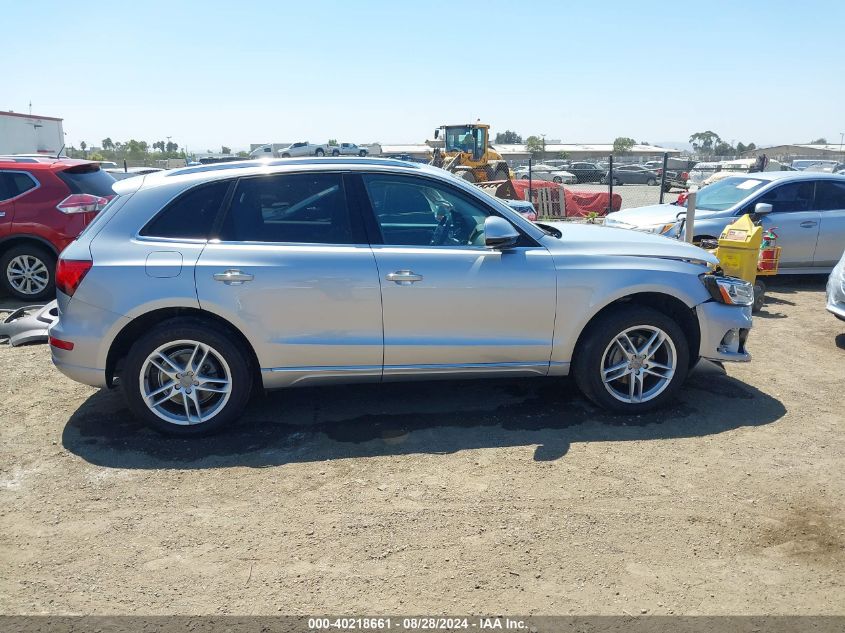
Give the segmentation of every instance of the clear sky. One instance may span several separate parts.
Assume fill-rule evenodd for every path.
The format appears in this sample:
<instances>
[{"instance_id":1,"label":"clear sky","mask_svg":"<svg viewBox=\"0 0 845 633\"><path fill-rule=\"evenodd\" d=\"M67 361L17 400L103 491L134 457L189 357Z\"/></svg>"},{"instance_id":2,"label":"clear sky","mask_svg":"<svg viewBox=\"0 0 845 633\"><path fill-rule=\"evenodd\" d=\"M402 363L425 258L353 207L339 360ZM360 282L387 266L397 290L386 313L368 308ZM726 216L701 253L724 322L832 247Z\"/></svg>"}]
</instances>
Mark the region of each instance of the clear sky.
<instances>
[{"instance_id":1,"label":"clear sky","mask_svg":"<svg viewBox=\"0 0 845 633\"><path fill-rule=\"evenodd\" d=\"M99 145L101 139L154 141L167 138L196 151L276 141L422 142L437 125L480 119L499 131L511 128L524 136L541 133L568 142L608 142L620 135L643 141L686 141L691 133L711 129L728 141L767 143L806 142L821 136L837 144L845 127L845 0L570 1L530 2L407 0L265 2L167 1L70 2L7 0L0 11L0 109L26 113L31 99L34 114L63 117L68 145Z\"/></svg>"}]
</instances>

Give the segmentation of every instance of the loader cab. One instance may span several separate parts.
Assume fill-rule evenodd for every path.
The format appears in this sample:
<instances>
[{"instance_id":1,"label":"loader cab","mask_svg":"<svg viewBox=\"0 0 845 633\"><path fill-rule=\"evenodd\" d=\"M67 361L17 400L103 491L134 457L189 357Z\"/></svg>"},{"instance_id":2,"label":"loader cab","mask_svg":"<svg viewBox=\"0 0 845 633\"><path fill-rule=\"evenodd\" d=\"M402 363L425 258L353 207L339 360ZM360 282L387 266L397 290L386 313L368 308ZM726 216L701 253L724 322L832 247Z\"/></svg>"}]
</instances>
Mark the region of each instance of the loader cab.
<instances>
[{"instance_id":1,"label":"loader cab","mask_svg":"<svg viewBox=\"0 0 845 633\"><path fill-rule=\"evenodd\" d=\"M474 125L461 125L457 126L446 126L443 128L445 132L445 151L448 153L466 153L471 155L473 161L477 161L482 160L486 152L488 140L487 138L488 128Z\"/></svg>"}]
</instances>

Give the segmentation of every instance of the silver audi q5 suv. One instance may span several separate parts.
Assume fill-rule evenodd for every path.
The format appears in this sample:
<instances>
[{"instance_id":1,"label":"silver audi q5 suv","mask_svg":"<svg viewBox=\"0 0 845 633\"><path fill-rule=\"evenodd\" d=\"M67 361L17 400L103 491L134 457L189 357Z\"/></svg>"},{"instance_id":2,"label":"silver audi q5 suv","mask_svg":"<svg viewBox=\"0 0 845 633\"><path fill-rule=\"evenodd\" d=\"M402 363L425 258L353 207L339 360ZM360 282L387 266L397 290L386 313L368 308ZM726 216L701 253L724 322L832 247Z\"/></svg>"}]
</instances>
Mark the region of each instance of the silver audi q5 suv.
<instances>
[{"instance_id":1,"label":"silver audi q5 suv","mask_svg":"<svg viewBox=\"0 0 845 633\"><path fill-rule=\"evenodd\" d=\"M331 383L517 376L562 376L572 373L582 393L600 406L626 413L644 412L673 397L698 358L746 362L753 292L747 283L713 273L714 257L698 247L660 236L585 224L534 224L482 191L440 169L397 161L361 158L326 158L225 164L182 169L123 180L114 185L116 196L61 256L56 273L60 318L49 331L53 363L70 378L96 387L120 386L133 413L161 431L190 436L218 429L241 414L254 387L273 388Z\"/></svg>"}]
</instances>

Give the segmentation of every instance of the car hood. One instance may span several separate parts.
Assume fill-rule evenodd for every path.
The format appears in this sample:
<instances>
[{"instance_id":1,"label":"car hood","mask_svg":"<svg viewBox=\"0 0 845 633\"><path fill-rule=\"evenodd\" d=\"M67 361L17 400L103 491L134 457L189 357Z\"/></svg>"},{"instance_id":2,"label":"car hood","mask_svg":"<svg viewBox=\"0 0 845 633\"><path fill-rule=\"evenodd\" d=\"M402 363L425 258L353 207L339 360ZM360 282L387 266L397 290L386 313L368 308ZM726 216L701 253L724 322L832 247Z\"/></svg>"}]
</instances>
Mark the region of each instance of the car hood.
<instances>
[{"instance_id":1,"label":"car hood","mask_svg":"<svg viewBox=\"0 0 845 633\"><path fill-rule=\"evenodd\" d=\"M627 225L632 228L640 228L664 224L676 221L678 214L686 212L686 207L671 204L660 204L641 207L631 208L608 214L606 221L609 226ZM726 213L722 211L696 210L696 218L704 218L713 217Z\"/></svg>"},{"instance_id":2,"label":"car hood","mask_svg":"<svg viewBox=\"0 0 845 633\"><path fill-rule=\"evenodd\" d=\"M718 265L718 259L711 253L689 243L654 234L590 224L558 222L543 223L558 229L561 233L561 238L549 236L542 241L554 252L590 254L609 256L621 256L650 257L703 264Z\"/></svg>"}]
</instances>

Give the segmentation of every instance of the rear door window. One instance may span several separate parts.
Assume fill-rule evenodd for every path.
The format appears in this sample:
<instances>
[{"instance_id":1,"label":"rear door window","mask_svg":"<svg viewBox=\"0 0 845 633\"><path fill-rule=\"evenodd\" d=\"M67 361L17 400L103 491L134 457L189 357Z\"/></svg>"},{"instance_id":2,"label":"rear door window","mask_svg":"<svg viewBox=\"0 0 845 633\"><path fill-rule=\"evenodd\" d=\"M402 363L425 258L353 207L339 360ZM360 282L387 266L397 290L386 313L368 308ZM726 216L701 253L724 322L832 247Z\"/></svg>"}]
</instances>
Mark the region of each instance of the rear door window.
<instances>
[{"instance_id":1,"label":"rear door window","mask_svg":"<svg viewBox=\"0 0 845 633\"><path fill-rule=\"evenodd\" d=\"M115 179L96 165L79 165L57 172L58 177L66 184L73 194L88 194L103 197L115 195L112 189Z\"/></svg>"},{"instance_id":2,"label":"rear door window","mask_svg":"<svg viewBox=\"0 0 845 633\"><path fill-rule=\"evenodd\" d=\"M845 183L829 181L819 181L816 186L815 203L815 208L820 211L837 210L845 210Z\"/></svg>"},{"instance_id":3,"label":"rear door window","mask_svg":"<svg viewBox=\"0 0 845 633\"><path fill-rule=\"evenodd\" d=\"M0 172L0 201L9 200L23 194L30 190L35 188L37 184L29 174L22 172L10 172Z\"/></svg>"},{"instance_id":4,"label":"rear door window","mask_svg":"<svg viewBox=\"0 0 845 633\"><path fill-rule=\"evenodd\" d=\"M299 173L240 179L220 233L220 239L224 241L326 244L354 244L351 224L342 175L338 173Z\"/></svg>"},{"instance_id":5,"label":"rear door window","mask_svg":"<svg viewBox=\"0 0 845 633\"><path fill-rule=\"evenodd\" d=\"M182 194L153 219L141 232L142 236L178 239L208 239L215 221L221 209L232 180L224 180L198 186Z\"/></svg>"}]
</instances>

